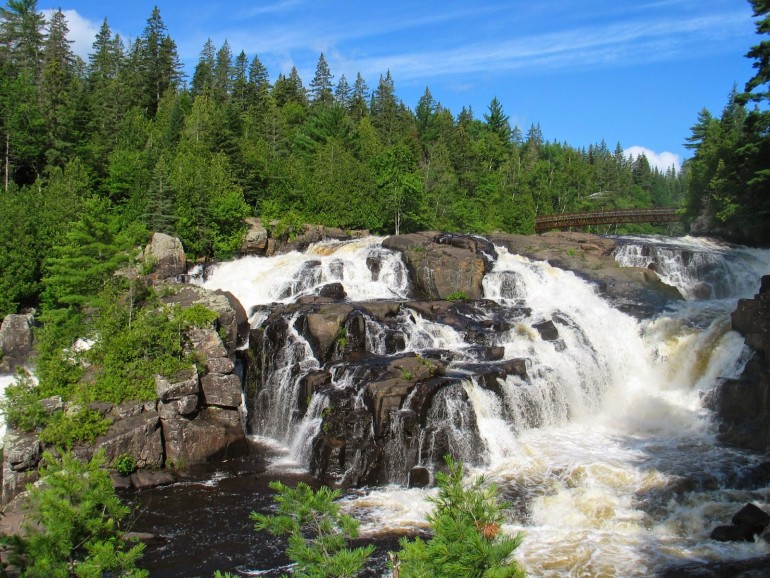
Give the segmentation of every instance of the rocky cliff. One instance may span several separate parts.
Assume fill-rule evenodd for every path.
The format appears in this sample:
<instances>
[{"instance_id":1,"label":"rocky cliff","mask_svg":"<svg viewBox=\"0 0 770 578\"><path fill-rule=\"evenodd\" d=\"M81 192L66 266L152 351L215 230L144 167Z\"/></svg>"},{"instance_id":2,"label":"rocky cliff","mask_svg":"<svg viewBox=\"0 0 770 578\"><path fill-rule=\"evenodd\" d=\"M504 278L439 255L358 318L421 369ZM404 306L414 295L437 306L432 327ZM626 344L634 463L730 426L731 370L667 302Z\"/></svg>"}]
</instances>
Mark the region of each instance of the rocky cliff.
<instances>
[{"instance_id":1,"label":"rocky cliff","mask_svg":"<svg viewBox=\"0 0 770 578\"><path fill-rule=\"evenodd\" d=\"M739 379L723 380L717 391L714 404L720 421L720 440L741 447L766 452L770 450L770 276L764 276L762 280L760 289L753 299L741 299L732 315L732 328L744 336L745 342L754 351Z\"/></svg>"}]
</instances>

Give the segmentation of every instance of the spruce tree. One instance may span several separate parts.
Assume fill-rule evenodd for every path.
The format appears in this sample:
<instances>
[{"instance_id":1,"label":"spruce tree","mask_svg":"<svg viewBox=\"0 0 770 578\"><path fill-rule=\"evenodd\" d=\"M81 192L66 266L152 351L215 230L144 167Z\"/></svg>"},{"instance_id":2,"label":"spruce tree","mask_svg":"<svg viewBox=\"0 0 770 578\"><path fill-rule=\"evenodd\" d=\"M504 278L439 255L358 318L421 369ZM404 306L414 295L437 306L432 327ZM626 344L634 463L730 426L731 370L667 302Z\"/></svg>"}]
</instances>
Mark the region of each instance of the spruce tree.
<instances>
[{"instance_id":1,"label":"spruce tree","mask_svg":"<svg viewBox=\"0 0 770 578\"><path fill-rule=\"evenodd\" d=\"M310 84L310 88L309 93L313 104L331 104L333 101L333 87L332 82L333 76L327 63L324 55L322 52L318 60L314 77Z\"/></svg>"},{"instance_id":2,"label":"spruce tree","mask_svg":"<svg viewBox=\"0 0 770 578\"><path fill-rule=\"evenodd\" d=\"M439 472L435 475L439 490L436 498L429 498L435 507L427 517L433 536L426 541L416 538L413 542L403 537L400 541L401 548L395 562L400 578L449 578L453 577L474 578L523 578L524 572L511 556L522 540L521 535L509 536L502 531L504 517L502 508L498 500L496 486L486 483L483 477L476 478L467 486L464 481L464 470L462 464L447 458L448 473Z\"/></svg>"}]
</instances>

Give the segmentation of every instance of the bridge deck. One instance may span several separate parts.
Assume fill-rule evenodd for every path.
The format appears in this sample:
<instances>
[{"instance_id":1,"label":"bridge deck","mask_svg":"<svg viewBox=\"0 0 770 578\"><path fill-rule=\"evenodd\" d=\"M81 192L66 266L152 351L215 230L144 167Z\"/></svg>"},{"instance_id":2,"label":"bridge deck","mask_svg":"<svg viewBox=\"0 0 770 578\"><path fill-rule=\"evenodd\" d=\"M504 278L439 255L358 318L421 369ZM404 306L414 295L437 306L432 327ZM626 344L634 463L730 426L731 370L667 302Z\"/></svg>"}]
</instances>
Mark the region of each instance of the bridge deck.
<instances>
[{"instance_id":1,"label":"bridge deck","mask_svg":"<svg viewBox=\"0 0 770 578\"><path fill-rule=\"evenodd\" d=\"M612 210L546 215L535 218L535 232L541 232L551 229L556 229L572 227L580 227L592 225L629 223L640 223L647 222L651 223L674 222L681 219L677 209L671 208L655 208L649 209Z\"/></svg>"}]
</instances>

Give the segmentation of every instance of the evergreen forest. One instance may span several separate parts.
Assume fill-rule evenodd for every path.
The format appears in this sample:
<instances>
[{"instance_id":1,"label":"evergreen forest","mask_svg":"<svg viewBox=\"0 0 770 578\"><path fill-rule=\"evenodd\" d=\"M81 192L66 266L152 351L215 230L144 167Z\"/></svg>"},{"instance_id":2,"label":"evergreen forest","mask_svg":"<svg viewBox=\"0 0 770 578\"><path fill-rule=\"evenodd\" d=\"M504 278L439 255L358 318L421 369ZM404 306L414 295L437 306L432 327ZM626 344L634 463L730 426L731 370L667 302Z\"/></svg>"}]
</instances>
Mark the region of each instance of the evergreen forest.
<instances>
[{"instance_id":1,"label":"evergreen forest","mask_svg":"<svg viewBox=\"0 0 770 578\"><path fill-rule=\"evenodd\" d=\"M627 159L619 142L612 150L602 141L585 149L545 138L539 125L512 126L501 102L495 97L479 116L469 106L454 114L426 89L413 108L398 98L394 79L386 69L371 87L359 72L355 79L336 78L321 53L312 79L304 82L296 70L273 77L257 56L206 41L192 75L185 75L172 37L156 7L133 42L127 44L104 20L86 62L73 53L66 19L61 9L46 20L34 0L10 0L0 11L0 136L3 156L0 234L0 316L31 306L51 309L76 307L86 286L115 269L117 256L128 247L143 244L153 230L179 236L188 255L203 259L228 258L240 247L245 217L257 215L283 233L309 223L389 235L428 229L482 234L497 231L533 234L535 216L589 210L662 206L682 208L686 222L707 216L708 228L740 242L767 243L768 180L770 176L770 134L768 40L748 51L758 71L741 92L734 87L719 118L702 109L687 141L694 154L681 170L658 171L642 156ZM752 0L759 34L768 34L768 2ZM611 232L654 232L652 225L630 225Z\"/></svg>"}]
</instances>

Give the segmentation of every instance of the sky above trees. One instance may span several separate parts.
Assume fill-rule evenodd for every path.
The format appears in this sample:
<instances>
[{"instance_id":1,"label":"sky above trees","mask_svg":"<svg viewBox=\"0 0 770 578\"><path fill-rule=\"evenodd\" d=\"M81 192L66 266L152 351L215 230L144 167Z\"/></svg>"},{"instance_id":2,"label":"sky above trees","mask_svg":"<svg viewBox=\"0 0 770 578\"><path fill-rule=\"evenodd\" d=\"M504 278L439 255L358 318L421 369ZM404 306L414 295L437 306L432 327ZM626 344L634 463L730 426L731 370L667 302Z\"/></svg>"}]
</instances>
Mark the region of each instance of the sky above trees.
<instances>
[{"instance_id":1,"label":"sky above trees","mask_svg":"<svg viewBox=\"0 0 770 578\"><path fill-rule=\"evenodd\" d=\"M219 47L226 39L235 53L257 54L273 79L295 66L306 86L312 80L319 55L323 52L333 75L353 79L359 71L372 87L380 76L390 69L398 97L413 110L427 85L436 99L455 114L468 105L479 118L497 96L510 120L524 131L533 123L540 123L545 139L563 141L579 147L605 140L612 149L618 142L626 151L645 152L652 163L664 168L691 155L683 145L702 107L719 113L735 83L741 89L753 72L745 53L757 40L748 2L732 0L637 0L619 3L614 0L555 0L544 2L494 0L426 2L333 2L314 0L238 0L216 1L188 0L133 0L119 3L96 0L68 0L56 3L66 14L74 51L85 59L105 16L112 30L128 40L140 35L154 6L158 5L190 78L207 38ZM54 8L41 0L39 9Z\"/></svg>"}]
</instances>

